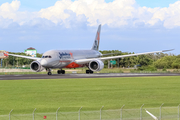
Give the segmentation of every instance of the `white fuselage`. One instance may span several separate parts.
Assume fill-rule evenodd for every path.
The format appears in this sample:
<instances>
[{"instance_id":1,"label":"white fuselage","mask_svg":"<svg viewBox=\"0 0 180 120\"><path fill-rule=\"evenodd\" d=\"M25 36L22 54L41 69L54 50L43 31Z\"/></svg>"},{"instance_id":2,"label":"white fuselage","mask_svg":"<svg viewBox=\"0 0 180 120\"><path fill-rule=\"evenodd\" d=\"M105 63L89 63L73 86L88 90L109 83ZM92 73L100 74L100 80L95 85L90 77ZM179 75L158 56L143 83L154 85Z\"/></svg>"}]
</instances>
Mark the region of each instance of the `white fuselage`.
<instances>
[{"instance_id":1,"label":"white fuselage","mask_svg":"<svg viewBox=\"0 0 180 120\"><path fill-rule=\"evenodd\" d=\"M51 50L46 52L45 52L42 57L39 61L43 67L48 68L71 68L82 67L86 65L87 64L80 64L80 65L73 62L73 61L78 59L82 59L97 58L102 56L102 55L99 51L93 50Z\"/></svg>"}]
</instances>

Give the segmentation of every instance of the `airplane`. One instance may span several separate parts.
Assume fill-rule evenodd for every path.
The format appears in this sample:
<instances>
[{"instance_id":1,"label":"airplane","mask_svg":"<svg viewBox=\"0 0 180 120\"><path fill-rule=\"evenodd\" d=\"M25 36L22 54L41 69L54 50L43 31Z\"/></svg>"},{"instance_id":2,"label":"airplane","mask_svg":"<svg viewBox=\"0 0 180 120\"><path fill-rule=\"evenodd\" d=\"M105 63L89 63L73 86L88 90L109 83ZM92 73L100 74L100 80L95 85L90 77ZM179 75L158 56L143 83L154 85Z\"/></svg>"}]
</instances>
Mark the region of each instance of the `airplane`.
<instances>
[{"instance_id":1,"label":"airplane","mask_svg":"<svg viewBox=\"0 0 180 120\"><path fill-rule=\"evenodd\" d=\"M35 71L36 72L40 72L46 69L48 75L52 75L51 69L60 69L56 72L59 74L65 74L65 70L61 70L64 68L72 68L87 67L86 74L93 74L93 72L102 70L104 67L104 63L102 63L106 60L121 58L133 56L143 55L148 54L158 53L170 51L172 50L166 50L150 52L141 53L124 55L115 56L107 57L102 57L104 56L103 54L99 52L100 34L101 29L101 25L99 25L92 48L89 50L50 50L44 53L41 58L26 56L12 54L8 54L11 56L20 57L35 60L30 65L31 70Z\"/></svg>"}]
</instances>

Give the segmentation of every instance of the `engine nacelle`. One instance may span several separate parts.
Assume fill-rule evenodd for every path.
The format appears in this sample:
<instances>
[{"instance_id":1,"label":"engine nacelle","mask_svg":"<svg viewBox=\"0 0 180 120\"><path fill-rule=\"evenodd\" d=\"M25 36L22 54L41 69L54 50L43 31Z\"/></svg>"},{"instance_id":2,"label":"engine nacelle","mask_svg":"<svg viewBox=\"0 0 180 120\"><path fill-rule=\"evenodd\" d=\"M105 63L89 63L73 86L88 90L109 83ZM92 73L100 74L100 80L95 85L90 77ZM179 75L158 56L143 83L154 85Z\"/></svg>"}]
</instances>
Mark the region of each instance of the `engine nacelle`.
<instances>
[{"instance_id":1,"label":"engine nacelle","mask_svg":"<svg viewBox=\"0 0 180 120\"><path fill-rule=\"evenodd\" d=\"M103 69L104 68L104 64L101 60L95 59L97 60L92 60L89 64L89 69L93 71L99 71Z\"/></svg>"},{"instance_id":2,"label":"engine nacelle","mask_svg":"<svg viewBox=\"0 0 180 120\"><path fill-rule=\"evenodd\" d=\"M31 70L38 72L40 72L44 70L44 66L43 68L40 63L37 61L33 61L30 66Z\"/></svg>"}]
</instances>

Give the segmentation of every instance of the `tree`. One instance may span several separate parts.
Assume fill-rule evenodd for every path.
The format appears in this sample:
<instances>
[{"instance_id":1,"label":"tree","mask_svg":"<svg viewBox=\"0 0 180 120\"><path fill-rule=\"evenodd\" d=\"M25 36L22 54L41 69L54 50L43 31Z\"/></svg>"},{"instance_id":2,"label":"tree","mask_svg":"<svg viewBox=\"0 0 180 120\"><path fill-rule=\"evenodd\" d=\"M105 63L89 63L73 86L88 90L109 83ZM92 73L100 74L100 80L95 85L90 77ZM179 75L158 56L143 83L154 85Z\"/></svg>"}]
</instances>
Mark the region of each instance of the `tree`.
<instances>
[{"instance_id":1,"label":"tree","mask_svg":"<svg viewBox=\"0 0 180 120\"><path fill-rule=\"evenodd\" d=\"M175 61L176 57L177 56L166 56L158 60L154 63L155 67L159 69L168 68L172 68L172 63Z\"/></svg>"},{"instance_id":2,"label":"tree","mask_svg":"<svg viewBox=\"0 0 180 120\"><path fill-rule=\"evenodd\" d=\"M177 57L172 64L172 68L180 69L180 58L178 57Z\"/></svg>"}]
</instances>

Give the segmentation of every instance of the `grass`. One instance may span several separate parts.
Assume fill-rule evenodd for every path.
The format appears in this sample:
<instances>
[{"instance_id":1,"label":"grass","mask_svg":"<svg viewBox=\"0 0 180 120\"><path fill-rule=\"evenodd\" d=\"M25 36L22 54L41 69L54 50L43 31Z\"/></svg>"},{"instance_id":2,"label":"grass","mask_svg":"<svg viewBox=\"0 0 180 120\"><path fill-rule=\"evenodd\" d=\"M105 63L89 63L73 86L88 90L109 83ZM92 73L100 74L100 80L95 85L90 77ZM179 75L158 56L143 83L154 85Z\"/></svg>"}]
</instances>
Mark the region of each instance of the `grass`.
<instances>
[{"instance_id":1,"label":"grass","mask_svg":"<svg viewBox=\"0 0 180 120\"><path fill-rule=\"evenodd\" d=\"M11 109L14 109L13 114L31 113L36 108L37 108L36 112L55 112L59 106L61 107L61 111L78 111L82 105L84 111L89 110L98 110L104 105L104 110L109 109L120 109L122 105L126 104L125 108L140 108L141 104L145 104L144 108L145 107L159 107L162 103L166 104L163 106L177 106L180 102L180 86L180 76L172 76L168 77L132 77L126 78L99 78L77 79L63 79L41 80L14 80L10 81L6 80L0 80L0 115L4 115L9 113Z\"/></svg>"}]
</instances>

